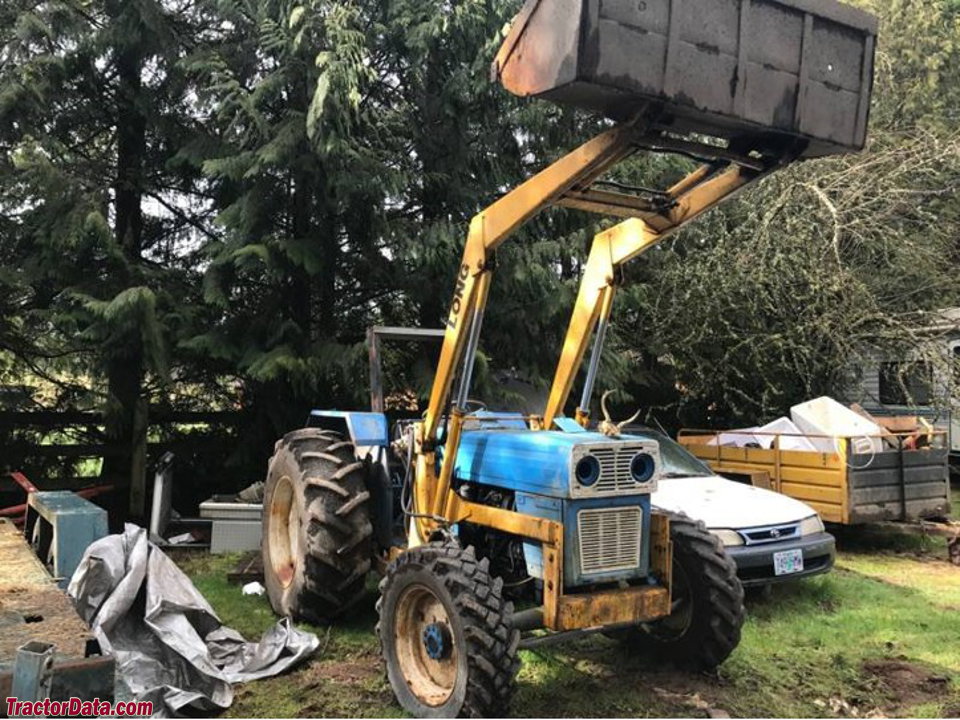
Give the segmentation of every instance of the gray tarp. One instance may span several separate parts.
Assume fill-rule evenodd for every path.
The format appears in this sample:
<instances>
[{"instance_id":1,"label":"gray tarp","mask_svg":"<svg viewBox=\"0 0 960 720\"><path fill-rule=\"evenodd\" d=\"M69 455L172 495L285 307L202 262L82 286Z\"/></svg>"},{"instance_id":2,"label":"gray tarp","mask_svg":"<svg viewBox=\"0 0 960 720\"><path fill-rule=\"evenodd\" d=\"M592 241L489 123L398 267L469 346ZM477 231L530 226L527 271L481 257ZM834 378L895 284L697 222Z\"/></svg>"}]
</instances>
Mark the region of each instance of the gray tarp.
<instances>
[{"instance_id":1,"label":"gray tarp","mask_svg":"<svg viewBox=\"0 0 960 720\"><path fill-rule=\"evenodd\" d=\"M265 633L259 643L248 643L237 632L222 625L218 617L190 580L158 547L149 542L144 528L128 524L123 534L107 536L89 546L67 589L82 618L89 623L104 651L115 655L117 666L117 699L152 700L156 716L174 715L187 704L202 712L230 706L234 698L231 684L275 675L310 656L320 644L316 635L295 629L286 617Z\"/></svg>"}]
</instances>

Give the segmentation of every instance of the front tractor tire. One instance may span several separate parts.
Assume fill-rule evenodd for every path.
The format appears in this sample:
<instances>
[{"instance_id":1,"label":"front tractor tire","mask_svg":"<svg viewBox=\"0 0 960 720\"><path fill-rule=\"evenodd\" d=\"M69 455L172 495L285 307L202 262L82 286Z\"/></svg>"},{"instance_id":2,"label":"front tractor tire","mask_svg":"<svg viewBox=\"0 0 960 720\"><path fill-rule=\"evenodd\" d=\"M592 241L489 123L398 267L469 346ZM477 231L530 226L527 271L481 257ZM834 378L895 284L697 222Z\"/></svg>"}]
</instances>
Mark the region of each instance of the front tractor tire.
<instances>
[{"instance_id":1,"label":"front tractor tire","mask_svg":"<svg viewBox=\"0 0 960 720\"><path fill-rule=\"evenodd\" d=\"M272 607L278 614L319 624L328 623L351 607L363 592L365 577L371 566L372 550L372 531L363 463L356 460L353 444L334 432L313 428L304 428L287 434L278 444L269 464L265 488L262 547L265 582Z\"/></svg>"},{"instance_id":2,"label":"front tractor tire","mask_svg":"<svg viewBox=\"0 0 960 720\"><path fill-rule=\"evenodd\" d=\"M617 635L631 645L652 646L656 655L680 668L697 671L710 671L721 665L739 644L745 613L743 605L744 591L736 573L736 565L725 552L722 543L708 531L704 524L684 515L670 514L670 536L673 543L673 578L671 614L662 619L623 631Z\"/></svg>"},{"instance_id":3,"label":"front tractor tire","mask_svg":"<svg viewBox=\"0 0 960 720\"><path fill-rule=\"evenodd\" d=\"M380 585L381 596L377 604L379 619L376 629L389 681L401 706L415 717L502 717L506 715L519 666L518 649L520 633L510 625L513 603L503 601L502 580L490 578L487 559L478 560L472 547L464 548L452 541L430 543L405 551L389 567Z\"/></svg>"}]
</instances>

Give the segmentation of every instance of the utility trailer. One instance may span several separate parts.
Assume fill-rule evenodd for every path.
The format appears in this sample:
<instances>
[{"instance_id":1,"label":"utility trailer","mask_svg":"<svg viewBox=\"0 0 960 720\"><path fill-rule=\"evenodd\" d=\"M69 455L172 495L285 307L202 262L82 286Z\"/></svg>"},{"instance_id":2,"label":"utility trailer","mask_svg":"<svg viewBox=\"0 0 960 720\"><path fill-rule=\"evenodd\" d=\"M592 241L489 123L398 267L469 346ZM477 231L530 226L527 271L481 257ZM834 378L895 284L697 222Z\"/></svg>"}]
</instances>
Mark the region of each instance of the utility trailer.
<instances>
[{"instance_id":1,"label":"utility trailer","mask_svg":"<svg viewBox=\"0 0 960 720\"><path fill-rule=\"evenodd\" d=\"M932 432L929 446L908 450L904 443L910 433L885 435L895 447L875 452L855 452L857 438L776 433L740 432L751 436L768 435L772 438L771 448L721 445L722 437L736 435L737 431L682 430L677 437L680 443L719 474L743 478L803 501L812 506L826 522L850 525L890 520L907 521L942 518L950 512L948 449L945 432ZM834 452L780 449L784 438L827 439L837 448Z\"/></svg>"}]
</instances>

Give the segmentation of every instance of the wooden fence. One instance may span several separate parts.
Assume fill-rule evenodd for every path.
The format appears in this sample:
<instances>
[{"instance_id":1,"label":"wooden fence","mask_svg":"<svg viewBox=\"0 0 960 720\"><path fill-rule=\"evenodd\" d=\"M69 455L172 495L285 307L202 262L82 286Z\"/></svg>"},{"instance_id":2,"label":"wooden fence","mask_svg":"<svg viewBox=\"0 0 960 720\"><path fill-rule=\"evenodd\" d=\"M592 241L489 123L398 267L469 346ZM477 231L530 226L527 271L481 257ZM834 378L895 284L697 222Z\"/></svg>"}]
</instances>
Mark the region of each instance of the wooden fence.
<instances>
[{"instance_id":1,"label":"wooden fence","mask_svg":"<svg viewBox=\"0 0 960 720\"><path fill-rule=\"evenodd\" d=\"M103 437L103 417L97 413L70 411L0 411L0 471L22 471L42 490L65 489L75 490L104 482L99 473L103 458L122 454L122 450ZM123 501L136 492L140 507L131 514L142 516L148 512L152 480L152 465L166 452L173 452L177 459L176 469L180 477L180 503L190 506L215 492L237 489L238 471L227 460L239 445L238 429L244 416L239 411L206 412L151 410L147 432L146 455L143 477L132 477L120 483L125 498L119 498L118 508L128 504ZM13 483L0 479L0 507L22 502L22 490Z\"/></svg>"}]
</instances>

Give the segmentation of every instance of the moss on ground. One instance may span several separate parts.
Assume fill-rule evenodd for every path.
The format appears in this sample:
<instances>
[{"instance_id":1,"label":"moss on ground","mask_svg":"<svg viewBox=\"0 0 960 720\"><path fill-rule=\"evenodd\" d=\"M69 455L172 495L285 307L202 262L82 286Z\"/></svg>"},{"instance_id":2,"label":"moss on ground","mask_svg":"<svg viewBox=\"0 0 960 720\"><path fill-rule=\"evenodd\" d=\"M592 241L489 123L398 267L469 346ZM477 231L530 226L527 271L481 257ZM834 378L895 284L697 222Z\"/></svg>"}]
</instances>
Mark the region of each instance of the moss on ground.
<instances>
[{"instance_id":1,"label":"moss on ground","mask_svg":"<svg viewBox=\"0 0 960 720\"><path fill-rule=\"evenodd\" d=\"M823 577L774 587L768 597L748 603L748 618L739 648L715 675L689 675L652 664L640 648L627 647L599 635L538 651L525 651L512 714L519 716L706 717L720 709L735 717L858 717L899 716L948 717L960 715L960 569L945 563L939 548L912 548L905 553L842 552L835 572ZM374 633L375 583L371 580L366 597L350 620L328 628L309 628L318 634L322 644L314 660L283 676L239 686L228 717L401 716L383 674ZM238 557L180 553L175 557L225 622L253 640L276 620L265 597L245 596L225 579Z\"/></svg>"}]
</instances>

